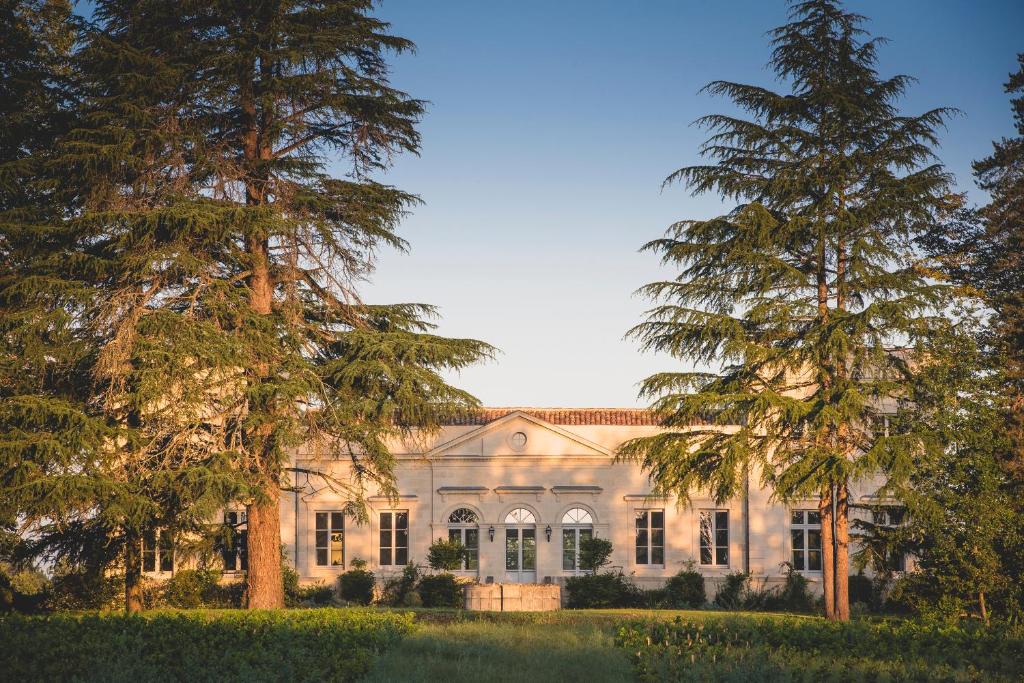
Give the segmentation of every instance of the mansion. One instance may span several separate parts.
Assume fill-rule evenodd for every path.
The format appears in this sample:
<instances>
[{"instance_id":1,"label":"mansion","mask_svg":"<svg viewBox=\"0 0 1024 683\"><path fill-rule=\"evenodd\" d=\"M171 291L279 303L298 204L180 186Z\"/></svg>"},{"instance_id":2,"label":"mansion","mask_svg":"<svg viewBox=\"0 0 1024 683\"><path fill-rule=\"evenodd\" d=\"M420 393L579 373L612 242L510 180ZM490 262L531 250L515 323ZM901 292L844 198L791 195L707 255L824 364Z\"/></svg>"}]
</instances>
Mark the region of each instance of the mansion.
<instances>
[{"instance_id":1,"label":"mansion","mask_svg":"<svg viewBox=\"0 0 1024 683\"><path fill-rule=\"evenodd\" d=\"M636 409L483 408L431 435L425 444L412 439L394 444L398 499L369 495L369 522L360 524L347 511L349 501L315 476L296 475L294 491L281 494L282 545L303 582L323 581L330 585L359 559L381 578L396 574L409 562L425 565L429 546L435 539L458 538L469 550L469 558L458 574L483 583L560 583L579 572L579 541L592 535L612 541L611 569L620 570L643 588L654 588L691 563L706 577L711 595L717 579L730 572L745 571L769 585L782 581L788 562L819 590L821 571L821 530L816 498L789 505L775 502L752 475L746 496L722 503L694 494L689 504L680 505L675 498L654 496L646 473L634 462L615 462L615 449L629 439L656 434L661 428L649 410ZM347 461L319 458L317 453L299 450L295 455L296 469L325 470L341 481L347 478ZM151 546L144 559L145 569L166 575L174 560ZM871 487L851 490L851 504L880 504ZM225 557L226 571L245 569L242 552ZM244 512L227 512L225 521L244 527Z\"/></svg>"}]
</instances>

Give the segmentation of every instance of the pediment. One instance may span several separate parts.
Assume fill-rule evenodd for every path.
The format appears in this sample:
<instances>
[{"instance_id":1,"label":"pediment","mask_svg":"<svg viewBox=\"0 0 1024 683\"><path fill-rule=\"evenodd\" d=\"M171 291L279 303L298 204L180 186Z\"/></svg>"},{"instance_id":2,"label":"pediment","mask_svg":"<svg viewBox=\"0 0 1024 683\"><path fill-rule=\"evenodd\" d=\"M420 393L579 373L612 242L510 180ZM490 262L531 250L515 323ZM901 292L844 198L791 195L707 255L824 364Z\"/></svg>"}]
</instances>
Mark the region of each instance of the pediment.
<instances>
[{"instance_id":1,"label":"pediment","mask_svg":"<svg viewBox=\"0 0 1024 683\"><path fill-rule=\"evenodd\" d=\"M521 411L515 411L436 447L429 452L428 456L497 457L613 456L611 451L563 428ZM520 444L521 438L517 434L526 435L525 443Z\"/></svg>"}]
</instances>

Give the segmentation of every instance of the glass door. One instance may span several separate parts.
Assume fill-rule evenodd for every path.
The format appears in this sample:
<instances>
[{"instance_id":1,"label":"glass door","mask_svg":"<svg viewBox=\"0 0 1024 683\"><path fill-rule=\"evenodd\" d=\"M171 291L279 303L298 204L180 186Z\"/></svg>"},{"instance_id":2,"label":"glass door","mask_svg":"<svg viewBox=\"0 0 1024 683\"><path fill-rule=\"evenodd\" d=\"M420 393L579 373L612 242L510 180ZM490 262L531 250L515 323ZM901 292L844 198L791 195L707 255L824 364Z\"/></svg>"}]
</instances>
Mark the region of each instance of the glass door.
<instances>
[{"instance_id":1,"label":"glass door","mask_svg":"<svg viewBox=\"0 0 1024 683\"><path fill-rule=\"evenodd\" d=\"M536 528L510 527L506 529L506 581L510 583L536 583Z\"/></svg>"},{"instance_id":2,"label":"glass door","mask_svg":"<svg viewBox=\"0 0 1024 683\"><path fill-rule=\"evenodd\" d=\"M592 528L574 527L576 528L563 528L562 533L563 571L578 574L583 573L580 567L579 562L580 545L582 541L591 538L593 534Z\"/></svg>"}]
</instances>

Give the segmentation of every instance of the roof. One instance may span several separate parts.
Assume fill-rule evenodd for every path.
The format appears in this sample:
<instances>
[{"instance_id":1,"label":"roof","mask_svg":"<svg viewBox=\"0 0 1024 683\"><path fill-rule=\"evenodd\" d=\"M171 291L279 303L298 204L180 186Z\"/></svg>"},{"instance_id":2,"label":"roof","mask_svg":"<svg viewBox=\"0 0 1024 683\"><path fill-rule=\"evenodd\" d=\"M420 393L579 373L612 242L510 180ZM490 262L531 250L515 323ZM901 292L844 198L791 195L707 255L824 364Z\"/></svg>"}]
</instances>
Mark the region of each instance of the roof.
<instances>
[{"instance_id":1,"label":"roof","mask_svg":"<svg viewBox=\"0 0 1024 683\"><path fill-rule=\"evenodd\" d=\"M446 422L450 425L483 425L515 412L522 412L555 425L610 425L657 426L661 423L652 411L646 409L626 408L549 408L527 407L484 407L453 418Z\"/></svg>"}]
</instances>

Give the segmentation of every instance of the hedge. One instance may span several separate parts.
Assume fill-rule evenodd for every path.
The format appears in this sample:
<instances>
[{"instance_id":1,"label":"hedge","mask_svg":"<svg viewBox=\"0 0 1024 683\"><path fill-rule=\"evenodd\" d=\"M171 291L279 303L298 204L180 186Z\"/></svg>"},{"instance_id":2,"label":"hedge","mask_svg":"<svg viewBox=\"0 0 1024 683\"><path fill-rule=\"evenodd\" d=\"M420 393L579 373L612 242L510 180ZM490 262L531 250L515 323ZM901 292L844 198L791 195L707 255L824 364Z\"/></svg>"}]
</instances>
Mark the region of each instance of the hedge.
<instances>
[{"instance_id":1,"label":"hedge","mask_svg":"<svg viewBox=\"0 0 1024 683\"><path fill-rule=\"evenodd\" d=\"M860 620L844 624L809 618L725 618L696 621L678 618L673 622L633 622L620 627L615 643L631 655L639 680L649 681L808 681L1018 681L1024 679L1024 639L1020 630L1008 627L986 628L978 624L944 625L898 620L874 621Z\"/></svg>"},{"instance_id":2,"label":"hedge","mask_svg":"<svg viewBox=\"0 0 1024 683\"><path fill-rule=\"evenodd\" d=\"M328 680L349 681L363 677L372 666L374 655L391 647L413 628L413 614L355 609L321 609L296 611L279 611L153 612L140 615L104 614L33 616L10 615L0 618L0 671L6 681L40 680L136 682L146 680L180 681L265 680L316 681Z\"/></svg>"}]
</instances>

